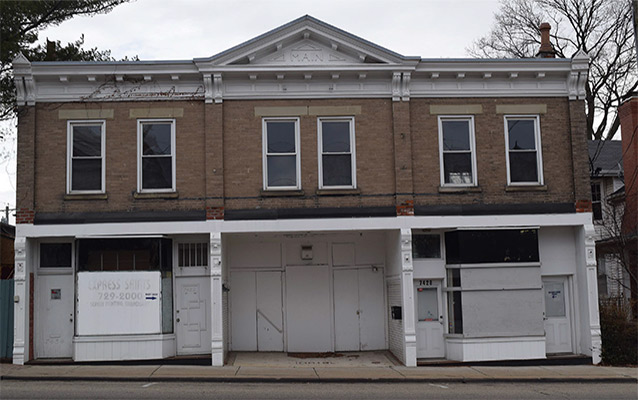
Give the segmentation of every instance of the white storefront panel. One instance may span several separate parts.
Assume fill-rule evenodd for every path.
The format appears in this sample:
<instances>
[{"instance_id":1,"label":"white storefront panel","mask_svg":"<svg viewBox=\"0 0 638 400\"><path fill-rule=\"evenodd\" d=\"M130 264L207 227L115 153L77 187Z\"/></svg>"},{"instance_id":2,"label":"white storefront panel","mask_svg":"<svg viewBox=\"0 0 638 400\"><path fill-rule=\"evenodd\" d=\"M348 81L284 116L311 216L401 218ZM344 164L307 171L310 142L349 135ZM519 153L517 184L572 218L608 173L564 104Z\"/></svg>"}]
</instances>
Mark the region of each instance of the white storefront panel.
<instances>
[{"instance_id":1,"label":"white storefront panel","mask_svg":"<svg viewBox=\"0 0 638 400\"><path fill-rule=\"evenodd\" d=\"M78 272L77 291L77 335L116 335L139 334L161 334L160 290L161 276L159 271L131 271L127 272Z\"/></svg>"}]
</instances>

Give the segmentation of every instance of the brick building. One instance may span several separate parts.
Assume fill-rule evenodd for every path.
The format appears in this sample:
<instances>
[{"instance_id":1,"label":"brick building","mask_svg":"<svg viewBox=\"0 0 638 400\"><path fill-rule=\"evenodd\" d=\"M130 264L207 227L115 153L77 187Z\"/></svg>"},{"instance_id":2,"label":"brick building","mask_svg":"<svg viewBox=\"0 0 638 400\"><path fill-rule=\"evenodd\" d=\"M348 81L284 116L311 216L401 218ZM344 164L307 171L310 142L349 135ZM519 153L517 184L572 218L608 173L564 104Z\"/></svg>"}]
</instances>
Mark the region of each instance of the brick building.
<instances>
[{"instance_id":1,"label":"brick building","mask_svg":"<svg viewBox=\"0 0 638 400\"><path fill-rule=\"evenodd\" d=\"M464 361L543 358L554 353L586 354L600 360L595 255L583 98L589 58L582 53L571 59L427 59L399 55L307 15L214 56L183 61L77 63L13 61L19 104L16 260L16 331L14 363L36 358L65 357L79 361L159 358L190 354L212 354L212 365L222 365L229 351L329 352L387 349L408 366L416 365L417 358L444 358Z\"/></svg>"}]
</instances>

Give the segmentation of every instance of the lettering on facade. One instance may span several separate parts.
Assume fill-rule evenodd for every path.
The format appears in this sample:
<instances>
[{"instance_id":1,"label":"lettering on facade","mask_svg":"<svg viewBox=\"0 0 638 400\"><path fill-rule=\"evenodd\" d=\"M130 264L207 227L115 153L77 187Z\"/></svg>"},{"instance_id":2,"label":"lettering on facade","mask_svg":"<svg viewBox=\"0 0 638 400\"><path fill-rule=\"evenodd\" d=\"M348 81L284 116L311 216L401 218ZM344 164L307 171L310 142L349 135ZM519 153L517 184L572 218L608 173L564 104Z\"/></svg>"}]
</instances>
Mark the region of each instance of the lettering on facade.
<instances>
[{"instance_id":1,"label":"lettering on facade","mask_svg":"<svg viewBox=\"0 0 638 400\"><path fill-rule=\"evenodd\" d=\"M290 50L290 61L300 63L324 63L324 55L322 49L312 46L303 46Z\"/></svg>"}]
</instances>

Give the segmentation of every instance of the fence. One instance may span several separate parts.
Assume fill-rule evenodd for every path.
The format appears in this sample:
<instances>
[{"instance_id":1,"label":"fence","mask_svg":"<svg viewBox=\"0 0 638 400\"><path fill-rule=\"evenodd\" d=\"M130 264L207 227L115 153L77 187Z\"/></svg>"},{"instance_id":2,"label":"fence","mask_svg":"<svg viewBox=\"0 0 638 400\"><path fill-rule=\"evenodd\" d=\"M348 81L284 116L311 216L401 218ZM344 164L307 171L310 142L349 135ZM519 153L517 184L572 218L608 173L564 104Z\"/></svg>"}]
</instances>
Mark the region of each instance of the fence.
<instances>
[{"instance_id":1,"label":"fence","mask_svg":"<svg viewBox=\"0 0 638 400\"><path fill-rule=\"evenodd\" d=\"M5 280L0 280L0 359L8 359L12 358L13 347L14 307L13 297L14 297L14 279L7 279Z\"/></svg>"}]
</instances>

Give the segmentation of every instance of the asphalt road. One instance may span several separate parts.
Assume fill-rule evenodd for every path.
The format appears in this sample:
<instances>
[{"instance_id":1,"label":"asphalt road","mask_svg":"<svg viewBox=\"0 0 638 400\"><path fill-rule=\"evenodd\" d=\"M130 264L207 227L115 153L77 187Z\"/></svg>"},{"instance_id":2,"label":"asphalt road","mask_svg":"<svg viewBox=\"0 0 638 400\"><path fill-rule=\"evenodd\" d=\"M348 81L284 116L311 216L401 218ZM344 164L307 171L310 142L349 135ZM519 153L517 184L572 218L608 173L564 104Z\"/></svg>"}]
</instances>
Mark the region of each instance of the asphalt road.
<instances>
[{"instance_id":1,"label":"asphalt road","mask_svg":"<svg viewBox=\"0 0 638 400\"><path fill-rule=\"evenodd\" d=\"M492 400L509 399L625 399L637 400L638 396L638 386L633 383L544 383L532 384L528 383L470 384L457 383L445 384L407 383L373 384L352 384L317 383L307 384L251 383L198 383L154 382L150 383L136 382L85 382L11 381L0 381L0 398L4 400L13 399L164 399L356 399L372 400L377 399L488 399Z\"/></svg>"}]
</instances>

